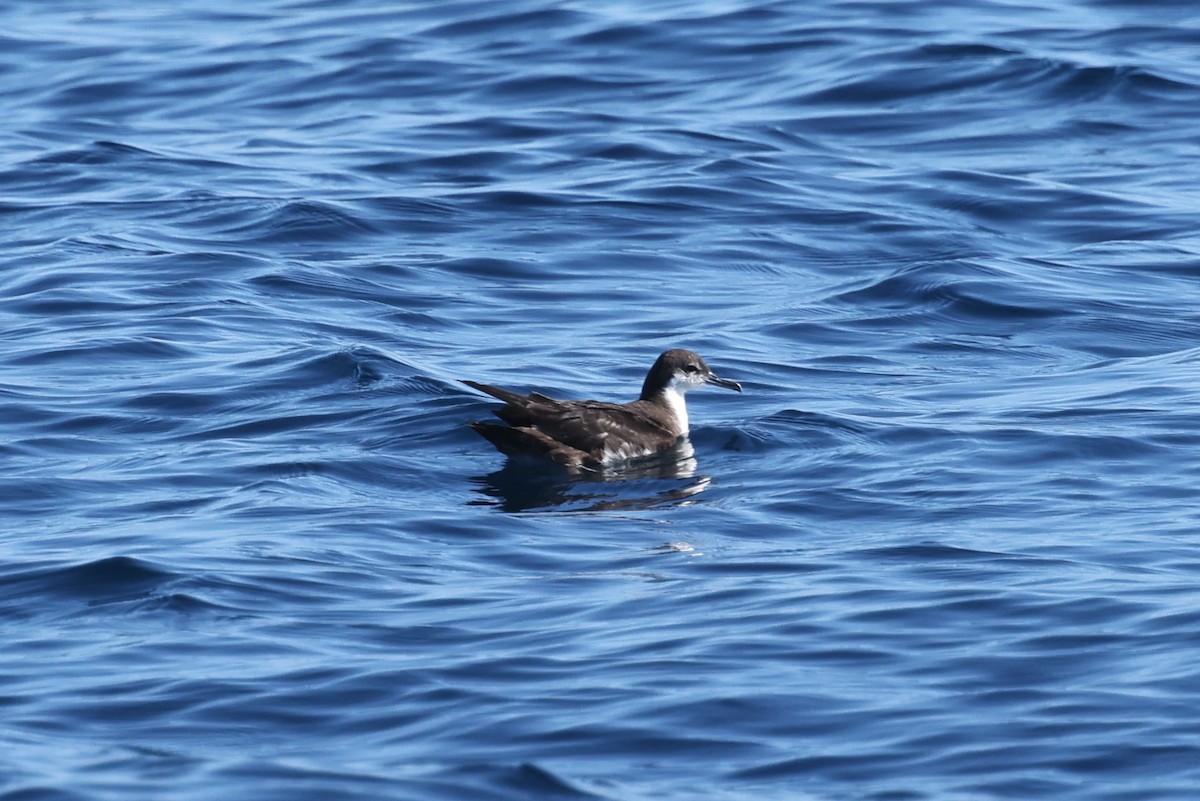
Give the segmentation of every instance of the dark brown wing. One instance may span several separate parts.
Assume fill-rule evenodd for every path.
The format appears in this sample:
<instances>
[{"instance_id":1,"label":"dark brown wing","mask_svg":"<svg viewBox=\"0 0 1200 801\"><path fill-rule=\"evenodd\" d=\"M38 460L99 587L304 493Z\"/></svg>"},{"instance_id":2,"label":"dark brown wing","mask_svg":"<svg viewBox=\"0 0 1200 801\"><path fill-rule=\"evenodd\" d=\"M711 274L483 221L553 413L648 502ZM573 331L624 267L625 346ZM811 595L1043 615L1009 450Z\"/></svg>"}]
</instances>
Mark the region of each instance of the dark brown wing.
<instances>
[{"instance_id":1,"label":"dark brown wing","mask_svg":"<svg viewBox=\"0 0 1200 801\"><path fill-rule=\"evenodd\" d=\"M596 460L602 459L606 448L618 452L624 443L634 442L643 444L648 450L656 451L670 446L677 438L664 422L641 407L642 403L616 404L594 401L554 401L539 404L538 413L533 422L534 427L555 440L587 452Z\"/></svg>"},{"instance_id":2,"label":"dark brown wing","mask_svg":"<svg viewBox=\"0 0 1200 801\"><path fill-rule=\"evenodd\" d=\"M464 379L463 383L475 389L485 393L505 402L516 405L521 405L528 401L528 397L512 391L498 387Z\"/></svg>"},{"instance_id":3,"label":"dark brown wing","mask_svg":"<svg viewBox=\"0 0 1200 801\"><path fill-rule=\"evenodd\" d=\"M463 382L506 403L493 413L516 429L529 429L537 434L539 440L546 439L570 449L583 452L593 461L602 461L606 448L619 454L622 444L632 441L642 443L650 450L661 450L673 444L678 437L652 405L639 400L625 405L595 401L561 401L535 392L525 395L489 385L467 381ZM476 427L478 431L503 450L496 438L504 438L506 447L513 448L518 443L505 435L492 436ZM548 446L539 444L538 451Z\"/></svg>"},{"instance_id":4,"label":"dark brown wing","mask_svg":"<svg viewBox=\"0 0 1200 801\"><path fill-rule=\"evenodd\" d=\"M500 451L511 456L526 456L546 459L570 467L578 467L588 464L592 461L587 453L555 441L533 428L517 428L491 423L471 423L470 427L486 438Z\"/></svg>"}]
</instances>

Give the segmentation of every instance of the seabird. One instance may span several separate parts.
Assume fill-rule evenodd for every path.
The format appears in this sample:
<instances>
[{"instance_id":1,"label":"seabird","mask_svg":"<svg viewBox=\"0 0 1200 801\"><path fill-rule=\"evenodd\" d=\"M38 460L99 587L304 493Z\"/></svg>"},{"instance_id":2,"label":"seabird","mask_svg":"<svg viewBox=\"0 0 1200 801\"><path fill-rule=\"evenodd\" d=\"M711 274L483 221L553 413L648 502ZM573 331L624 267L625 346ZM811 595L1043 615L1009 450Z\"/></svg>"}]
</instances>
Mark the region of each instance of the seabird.
<instances>
[{"instance_id":1,"label":"seabird","mask_svg":"<svg viewBox=\"0 0 1200 801\"><path fill-rule=\"evenodd\" d=\"M698 354L684 349L671 349L661 354L647 374L638 400L622 404L588 400L557 400L536 392L525 395L505 389L472 381L463 381L469 386L505 402L494 414L509 425L476 422L469 425L506 454L546 459L571 468L596 469L669 449L689 434L689 420L684 396L689 391L707 383L741 392L739 382L717 377Z\"/></svg>"}]
</instances>

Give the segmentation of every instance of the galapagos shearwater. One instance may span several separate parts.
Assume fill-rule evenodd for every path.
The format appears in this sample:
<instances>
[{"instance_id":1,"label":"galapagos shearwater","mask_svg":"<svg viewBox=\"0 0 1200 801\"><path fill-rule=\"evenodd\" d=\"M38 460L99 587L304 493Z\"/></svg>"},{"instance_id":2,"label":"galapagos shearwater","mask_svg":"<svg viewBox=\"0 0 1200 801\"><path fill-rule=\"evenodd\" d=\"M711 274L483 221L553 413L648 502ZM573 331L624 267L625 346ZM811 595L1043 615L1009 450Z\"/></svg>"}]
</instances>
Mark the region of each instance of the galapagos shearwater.
<instances>
[{"instance_id":1,"label":"galapagos shearwater","mask_svg":"<svg viewBox=\"0 0 1200 801\"><path fill-rule=\"evenodd\" d=\"M590 400L558 400L536 392L525 395L505 389L472 381L463 382L506 403L493 413L508 425L476 422L469 425L506 454L546 459L571 468L595 469L668 450L689 434L689 419L684 396L689 391L703 385L710 384L741 392L741 386L738 382L718 377L698 354L684 349L671 349L662 353L647 373L639 399L626 403L613 403Z\"/></svg>"}]
</instances>

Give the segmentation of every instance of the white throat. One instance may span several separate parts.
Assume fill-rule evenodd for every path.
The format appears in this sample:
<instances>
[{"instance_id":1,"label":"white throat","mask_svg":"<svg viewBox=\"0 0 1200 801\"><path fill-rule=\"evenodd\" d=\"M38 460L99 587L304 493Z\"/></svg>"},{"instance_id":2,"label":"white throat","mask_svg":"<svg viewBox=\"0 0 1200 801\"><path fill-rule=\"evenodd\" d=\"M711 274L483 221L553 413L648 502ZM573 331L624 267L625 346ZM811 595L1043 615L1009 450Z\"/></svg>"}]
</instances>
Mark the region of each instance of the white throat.
<instances>
[{"instance_id":1,"label":"white throat","mask_svg":"<svg viewBox=\"0 0 1200 801\"><path fill-rule=\"evenodd\" d=\"M687 436L689 432L689 420L685 398L685 393L695 385L674 378L663 391L663 397L676 420L680 429L679 436Z\"/></svg>"}]
</instances>

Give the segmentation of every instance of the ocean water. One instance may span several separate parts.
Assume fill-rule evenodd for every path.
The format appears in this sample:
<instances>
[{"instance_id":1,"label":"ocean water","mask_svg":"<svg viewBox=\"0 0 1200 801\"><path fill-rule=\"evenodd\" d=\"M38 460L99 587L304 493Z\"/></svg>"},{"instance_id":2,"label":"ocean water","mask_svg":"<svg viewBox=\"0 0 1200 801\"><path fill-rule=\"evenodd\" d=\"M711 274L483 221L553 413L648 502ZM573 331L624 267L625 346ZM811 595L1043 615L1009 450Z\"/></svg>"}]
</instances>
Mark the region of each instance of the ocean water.
<instances>
[{"instance_id":1,"label":"ocean water","mask_svg":"<svg viewBox=\"0 0 1200 801\"><path fill-rule=\"evenodd\" d=\"M1200 6L1138 0L835 0L343 2L87 2L0 4L0 560L0 800L9 801L308 799L1126 800L1195 799L1200 778ZM466 378L568 397L631 400L657 353L688 346L746 390L691 395L693 463L580 477L509 463L466 426L497 406L459 382Z\"/></svg>"}]
</instances>

